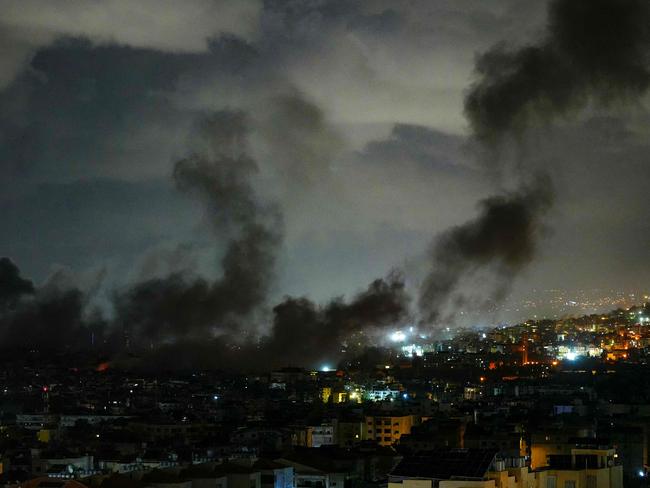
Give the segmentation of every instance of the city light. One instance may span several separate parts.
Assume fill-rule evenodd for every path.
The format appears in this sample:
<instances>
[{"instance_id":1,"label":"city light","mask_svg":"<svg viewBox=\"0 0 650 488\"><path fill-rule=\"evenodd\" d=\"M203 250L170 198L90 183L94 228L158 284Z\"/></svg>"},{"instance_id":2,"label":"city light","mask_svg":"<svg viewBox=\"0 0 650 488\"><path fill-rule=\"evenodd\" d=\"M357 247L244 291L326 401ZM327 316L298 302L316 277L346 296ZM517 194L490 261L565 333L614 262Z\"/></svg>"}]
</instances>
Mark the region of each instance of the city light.
<instances>
[{"instance_id":1,"label":"city light","mask_svg":"<svg viewBox=\"0 0 650 488\"><path fill-rule=\"evenodd\" d=\"M394 331L390 336L391 341L396 342L402 342L406 339L406 335L401 331Z\"/></svg>"},{"instance_id":2,"label":"city light","mask_svg":"<svg viewBox=\"0 0 650 488\"><path fill-rule=\"evenodd\" d=\"M576 360L577 356L577 355L574 351L570 351L566 353L565 358L570 361L572 361Z\"/></svg>"},{"instance_id":3,"label":"city light","mask_svg":"<svg viewBox=\"0 0 650 488\"><path fill-rule=\"evenodd\" d=\"M324 372L330 372L331 370L331 369L328 365L324 365L321 367L321 371Z\"/></svg>"}]
</instances>

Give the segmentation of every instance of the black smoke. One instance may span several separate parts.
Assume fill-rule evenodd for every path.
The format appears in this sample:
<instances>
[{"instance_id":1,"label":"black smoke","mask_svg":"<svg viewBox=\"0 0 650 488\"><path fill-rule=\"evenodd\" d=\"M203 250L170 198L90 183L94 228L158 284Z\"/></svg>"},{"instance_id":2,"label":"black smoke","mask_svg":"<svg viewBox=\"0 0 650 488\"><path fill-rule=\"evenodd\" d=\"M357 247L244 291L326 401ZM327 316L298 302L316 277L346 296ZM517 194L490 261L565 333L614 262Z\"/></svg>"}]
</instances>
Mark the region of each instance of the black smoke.
<instances>
[{"instance_id":1,"label":"black smoke","mask_svg":"<svg viewBox=\"0 0 650 488\"><path fill-rule=\"evenodd\" d=\"M282 218L276 207L258 202L252 184L252 179L258 171L257 163L248 155L247 145L248 125L245 114L241 112L222 111L203 117L197 126L193 152L174 166L173 177L178 189L200 200L205 205L207 222L211 227L217 241L227 239L226 250L220 260L219 278L213 280L177 273L139 283L116 297L116 307L118 319L131 342L156 344L166 340L178 340L184 337L206 338L247 326L245 320L251 320L252 314L265 304L275 273L275 263L282 237Z\"/></svg>"},{"instance_id":2,"label":"black smoke","mask_svg":"<svg viewBox=\"0 0 650 488\"><path fill-rule=\"evenodd\" d=\"M34 284L29 280L25 279L20 276L20 272L18 268L10 259L5 257L0 259L0 311L15 307L20 298L25 295L33 295L34 291Z\"/></svg>"},{"instance_id":3,"label":"black smoke","mask_svg":"<svg viewBox=\"0 0 650 488\"><path fill-rule=\"evenodd\" d=\"M567 115L591 102L607 104L626 99L634 100L648 89L650 81L650 3L645 0L553 0L549 5L545 36L539 42L519 48L511 48L504 44L497 45L479 57L475 66L478 79L470 89L465 101L465 112L475 134L480 140L491 144L500 142L505 134L518 134L535 122L546 122L557 116Z\"/></svg>"},{"instance_id":4,"label":"black smoke","mask_svg":"<svg viewBox=\"0 0 650 488\"><path fill-rule=\"evenodd\" d=\"M43 345L61 350L88 347L97 336L98 342L103 336L104 324L99 317L92 315L88 318L84 312L85 307L84 294L78 289L66 287L52 286L35 287L31 281L22 277L17 266L9 258L0 258L0 343L4 347L17 347L38 348Z\"/></svg>"},{"instance_id":5,"label":"black smoke","mask_svg":"<svg viewBox=\"0 0 650 488\"><path fill-rule=\"evenodd\" d=\"M343 356L342 347L353 333L370 329L380 329L399 323L407 317L409 300L402 277L398 273L393 273L386 278L374 280L368 287L348 302L341 298L335 298L322 307L305 298L287 298L273 309L274 316L272 329L268 338L262 342L263 356L267 356L271 362L280 358L294 365L317 365L324 361L331 363L337 361Z\"/></svg>"},{"instance_id":6,"label":"black smoke","mask_svg":"<svg viewBox=\"0 0 650 488\"><path fill-rule=\"evenodd\" d=\"M547 123L560 116L568 116L592 103L605 105L637 98L647 90L650 83L650 3L645 0L552 0L549 5L545 35L538 42L518 48L499 44L478 57L475 68L477 80L470 88L465 100L465 111L474 135L484 148L489 148L490 162L509 136L520 142L524 132L536 123ZM447 306L485 309L486 305L503 299L517 275L534 259L544 225L543 217L553 201L552 185L549 176L531 177L525 164L520 164L515 178L519 183L516 190L489 198L480 203L481 213L477 218L442 234L433 242L430 252L430 268L420 292L419 305L425 322L436 323ZM473 278L474 296L470 297L463 290ZM496 160L497 176L502 176L503 161ZM486 283L477 283L487 277Z\"/></svg>"},{"instance_id":7,"label":"black smoke","mask_svg":"<svg viewBox=\"0 0 650 488\"><path fill-rule=\"evenodd\" d=\"M487 198L479 203L481 213L475 219L448 230L435 239L430 250L431 270L422 285L419 304L424 320L431 325L439 321L446 305L451 302L458 306L469 305L480 309L485 303L471 304L462 291L465 280L476 278L480 272L486 270L490 273L492 280L488 300L500 301L509 290L513 278L531 262L536 254L539 235L543 227L542 218L551 203L550 182L541 175L531 185L525 185L513 192ZM481 284L475 283L474 288L480 288Z\"/></svg>"},{"instance_id":8,"label":"black smoke","mask_svg":"<svg viewBox=\"0 0 650 488\"><path fill-rule=\"evenodd\" d=\"M379 331L386 327L399 323L408 316L409 300L402 277L395 273L386 278L374 280L366 289L347 301L342 298L335 298L322 306L304 297L287 297L272 309L272 324L267 334L262 337L250 335L243 338L233 331L211 338L206 337L201 340L186 336L179 336L174 341L157 345L149 350L139 351L140 357L117 356L116 363L119 367L156 370L179 369L211 369L216 368L263 372L275 367L290 365L296 366L317 367L324 363L334 365L345 357L343 349L348 338L356 332L373 329Z\"/></svg>"}]
</instances>

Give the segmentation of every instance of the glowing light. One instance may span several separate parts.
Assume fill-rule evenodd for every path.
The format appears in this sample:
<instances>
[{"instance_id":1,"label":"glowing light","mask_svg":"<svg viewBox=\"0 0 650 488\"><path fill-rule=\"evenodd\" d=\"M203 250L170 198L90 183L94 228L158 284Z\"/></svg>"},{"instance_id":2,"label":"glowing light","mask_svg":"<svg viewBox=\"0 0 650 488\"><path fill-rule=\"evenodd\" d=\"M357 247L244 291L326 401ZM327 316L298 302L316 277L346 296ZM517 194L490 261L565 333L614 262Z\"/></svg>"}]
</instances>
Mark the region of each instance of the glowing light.
<instances>
[{"instance_id":1,"label":"glowing light","mask_svg":"<svg viewBox=\"0 0 650 488\"><path fill-rule=\"evenodd\" d=\"M402 342L406 339L406 335L401 331L396 331L390 335L390 339L394 342Z\"/></svg>"},{"instance_id":2,"label":"glowing light","mask_svg":"<svg viewBox=\"0 0 650 488\"><path fill-rule=\"evenodd\" d=\"M639 473L639 477L645 477L645 472L643 470L639 470L638 475Z\"/></svg>"},{"instance_id":3,"label":"glowing light","mask_svg":"<svg viewBox=\"0 0 650 488\"><path fill-rule=\"evenodd\" d=\"M570 361L574 361L577 357L577 355L574 351L570 351L566 353L565 358Z\"/></svg>"},{"instance_id":4,"label":"glowing light","mask_svg":"<svg viewBox=\"0 0 650 488\"><path fill-rule=\"evenodd\" d=\"M215 400L215 401L219 399L219 396L215 394L214 396L213 394L213 400Z\"/></svg>"},{"instance_id":5,"label":"glowing light","mask_svg":"<svg viewBox=\"0 0 650 488\"><path fill-rule=\"evenodd\" d=\"M408 399L409 395L408 397L408 394L404 393L403 395L403 399Z\"/></svg>"},{"instance_id":6,"label":"glowing light","mask_svg":"<svg viewBox=\"0 0 650 488\"><path fill-rule=\"evenodd\" d=\"M331 370L331 369L328 365L324 365L321 367L321 371L324 372L330 372Z\"/></svg>"}]
</instances>

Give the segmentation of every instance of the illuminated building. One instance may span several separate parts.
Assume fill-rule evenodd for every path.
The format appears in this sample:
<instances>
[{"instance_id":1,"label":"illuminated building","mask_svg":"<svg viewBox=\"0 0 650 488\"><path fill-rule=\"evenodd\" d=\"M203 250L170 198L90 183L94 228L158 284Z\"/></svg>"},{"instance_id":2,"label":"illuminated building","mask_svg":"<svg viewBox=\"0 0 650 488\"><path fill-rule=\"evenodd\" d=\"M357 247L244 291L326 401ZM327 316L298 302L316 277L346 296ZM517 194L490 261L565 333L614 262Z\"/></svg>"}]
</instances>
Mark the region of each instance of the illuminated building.
<instances>
[{"instance_id":1,"label":"illuminated building","mask_svg":"<svg viewBox=\"0 0 650 488\"><path fill-rule=\"evenodd\" d=\"M532 471L526 466L523 457L500 458L495 450L467 449L433 450L425 454L404 458L390 474L388 488L623 488L622 466L614 464L613 450L574 449L569 456L555 459L552 464L543 469Z\"/></svg>"},{"instance_id":2,"label":"illuminated building","mask_svg":"<svg viewBox=\"0 0 650 488\"><path fill-rule=\"evenodd\" d=\"M403 415L401 416L365 416L365 439L374 440L379 444L383 446L390 446L399 440L402 434L410 434L413 426L417 424L413 415Z\"/></svg>"}]
</instances>

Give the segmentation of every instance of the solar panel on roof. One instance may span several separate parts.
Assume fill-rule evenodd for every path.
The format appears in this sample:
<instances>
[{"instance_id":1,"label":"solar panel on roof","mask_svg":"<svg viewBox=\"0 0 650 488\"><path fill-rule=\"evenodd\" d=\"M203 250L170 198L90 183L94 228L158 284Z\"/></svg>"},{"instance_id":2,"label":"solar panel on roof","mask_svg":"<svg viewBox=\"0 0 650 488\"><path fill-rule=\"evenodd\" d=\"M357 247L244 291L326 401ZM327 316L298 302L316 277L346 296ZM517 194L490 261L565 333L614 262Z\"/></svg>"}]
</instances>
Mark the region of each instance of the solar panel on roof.
<instances>
[{"instance_id":1,"label":"solar panel on roof","mask_svg":"<svg viewBox=\"0 0 650 488\"><path fill-rule=\"evenodd\" d=\"M485 477L497 453L497 450L463 449L440 449L404 458L392 472L393 476L416 478L446 479L455 478L481 478Z\"/></svg>"}]
</instances>

